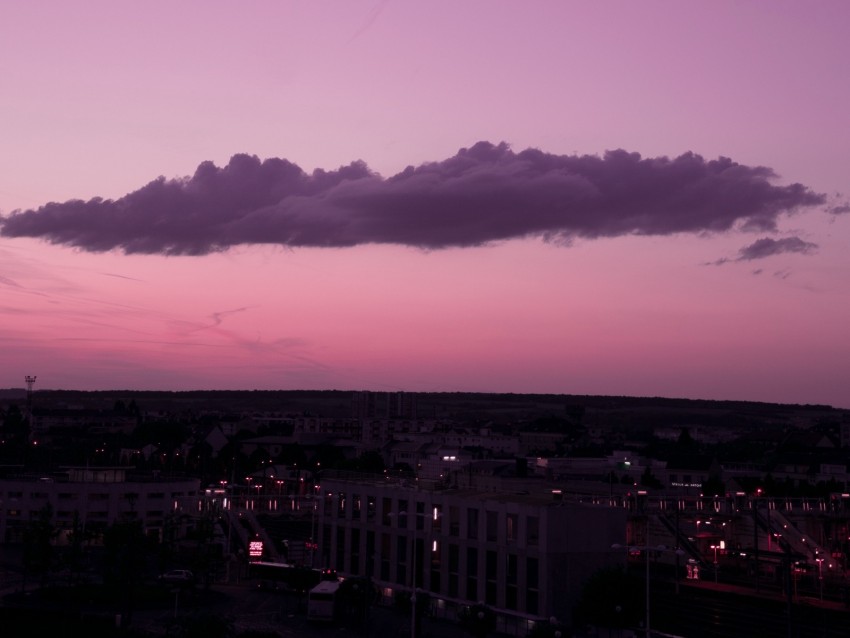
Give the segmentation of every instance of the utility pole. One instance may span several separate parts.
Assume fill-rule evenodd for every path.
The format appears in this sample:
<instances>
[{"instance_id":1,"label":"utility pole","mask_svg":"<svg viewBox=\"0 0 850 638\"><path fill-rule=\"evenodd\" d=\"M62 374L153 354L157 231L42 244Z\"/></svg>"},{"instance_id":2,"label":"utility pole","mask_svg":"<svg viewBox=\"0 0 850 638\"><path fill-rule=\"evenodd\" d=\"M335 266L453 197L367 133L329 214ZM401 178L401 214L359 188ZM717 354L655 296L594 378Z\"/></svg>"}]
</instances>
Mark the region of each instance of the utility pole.
<instances>
[{"instance_id":1,"label":"utility pole","mask_svg":"<svg viewBox=\"0 0 850 638\"><path fill-rule=\"evenodd\" d=\"M677 498L675 515L676 525L676 544L675 548L676 552L675 557L675 592L678 597L680 590L679 576L680 574L680 549L681 551L680 542L680 512L681 500Z\"/></svg>"},{"instance_id":2,"label":"utility pole","mask_svg":"<svg viewBox=\"0 0 850 638\"><path fill-rule=\"evenodd\" d=\"M417 559L416 532L414 524L413 535L413 545L412 568L412 582L411 605L411 638L417 638L416 630L417 628L417 612L416 581Z\"/></svg>"},{"instance_id":3,"label":"utility pole","mask_svg":"<svg viewBox=\"0 0 850 638\"><path fill-rule=\"evenodd\" d=\"M647 511L646 518L645 546L646 548L646 599L645 622L646 638L651 638L650 611L650 562L649 539L649 533L650 527L649 514Z\"/></svg>"},{"instance_id":4,"label":"utility pole","mask_svg":"<svg viewBox=\"0 0 850 638\"><path fill-rule=\"evenodd\" d=\"M754 493L752 502L753 518L754 559L755 561L755 580L757 593L760 592L760 577L759 554L758 531L758 497L761 491L761 488L757 488L756 492Z\"/></svg>"}]
</instances>

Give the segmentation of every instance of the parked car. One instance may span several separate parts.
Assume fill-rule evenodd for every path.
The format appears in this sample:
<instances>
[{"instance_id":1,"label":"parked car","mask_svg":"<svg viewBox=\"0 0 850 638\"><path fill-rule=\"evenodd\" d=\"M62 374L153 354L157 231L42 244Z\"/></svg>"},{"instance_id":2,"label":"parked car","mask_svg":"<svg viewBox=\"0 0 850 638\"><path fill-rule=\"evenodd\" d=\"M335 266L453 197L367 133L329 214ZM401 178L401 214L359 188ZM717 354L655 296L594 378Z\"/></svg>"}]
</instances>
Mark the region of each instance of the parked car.
<instances>
[{"instance_id":1,"label":"parked car","mask_svg":"<svg viewBox=\"0 0 850 638\"><path fill-rule=\"evenodd\" d=\"M195 580L194 575L191 571L179 569L169 571L159 576L160 583L161 582L174 585L187 586L193 584Z\"/></svg>"}]
</instances>

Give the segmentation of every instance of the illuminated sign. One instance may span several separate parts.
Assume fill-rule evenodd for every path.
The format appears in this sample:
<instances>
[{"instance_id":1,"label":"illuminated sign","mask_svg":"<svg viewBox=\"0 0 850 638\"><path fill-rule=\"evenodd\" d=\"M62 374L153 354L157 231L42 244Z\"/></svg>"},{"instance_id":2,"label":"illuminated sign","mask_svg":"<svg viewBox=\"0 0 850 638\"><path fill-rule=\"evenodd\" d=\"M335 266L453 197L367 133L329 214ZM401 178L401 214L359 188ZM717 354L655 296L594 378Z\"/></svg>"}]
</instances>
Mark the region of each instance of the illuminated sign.
<instances>
[{"instance_id":1,"label":"illuminated sign","mask_svg":"<svg viewBox=\"0 0 850 638\"><path fill-rule=\"evenodd\" d=\"M256 559L262 558L263 554L263 540L253 540L249 542L248 552L249 558Z\"/></svg>"}]
</instances>

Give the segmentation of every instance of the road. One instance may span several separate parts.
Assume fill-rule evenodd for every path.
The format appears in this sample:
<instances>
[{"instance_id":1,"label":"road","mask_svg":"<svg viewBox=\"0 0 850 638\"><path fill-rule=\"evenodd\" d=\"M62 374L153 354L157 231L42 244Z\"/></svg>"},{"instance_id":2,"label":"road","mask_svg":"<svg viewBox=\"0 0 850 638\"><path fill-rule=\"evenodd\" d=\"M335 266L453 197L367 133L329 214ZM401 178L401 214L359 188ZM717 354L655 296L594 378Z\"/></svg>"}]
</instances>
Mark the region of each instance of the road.
<instances>
[{"instance_id":1,"label":"road","mask_svg":"<svg viewBox=\"0 0 850 638\"><path fill-rule=\"evenodd\" d=\"M176 595L176 617L200 613L214 613L230 619L238 631L253 630L275 632L284 638L313 638L325 636L369 638L405 638L410 635L410 616L391 607L373 606L367 623L360 627L317 624L306 619L306 601L293 595L258 590L247 584L217 584L212 587L215 597L210 604L205 604L203 592L193 596L186 594ZM134 613L133 626L155 633L165 634L175 619L175 609L143 611ZM456 622L433 618L423 618L422 637L427 638L470 638Z\"/></svg>"}]
</instances>

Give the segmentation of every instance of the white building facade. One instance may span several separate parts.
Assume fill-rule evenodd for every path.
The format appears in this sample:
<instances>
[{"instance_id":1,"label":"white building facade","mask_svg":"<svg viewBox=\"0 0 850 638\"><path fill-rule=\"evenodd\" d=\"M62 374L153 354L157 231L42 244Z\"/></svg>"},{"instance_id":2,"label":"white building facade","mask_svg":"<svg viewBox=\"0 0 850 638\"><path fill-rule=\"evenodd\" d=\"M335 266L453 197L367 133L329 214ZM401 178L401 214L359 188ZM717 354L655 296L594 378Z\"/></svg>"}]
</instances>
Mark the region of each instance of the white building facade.
<instances>
[{"instance_id":1,"label":"white building facade","mask_svg":"<svg viewBox=\"0 0 850 638\"><path fill-rule=\"evenodd\" d=\"M334 568L343 576L370 576L388 597L411 590L414 579L417 589L429 592L435 612L451 618L459 608L483 601L498 614L501 631L524 636L535 624L553 616L566 622L586 580L598 570L625 560L621 552L611 552L612 544L622 542L627 519L625 510L557 500L550 490L535 494L514 494L451 489L423 489L379 480L323 479L319 520L319 553L323 566Z\"/></svg>"}]
</instances>

